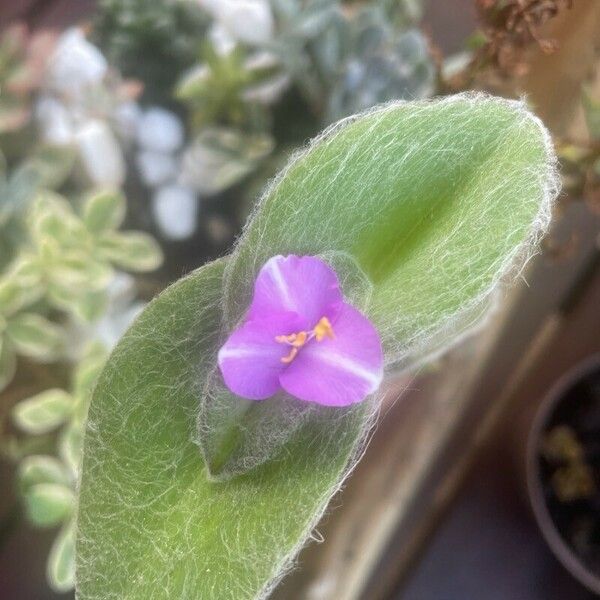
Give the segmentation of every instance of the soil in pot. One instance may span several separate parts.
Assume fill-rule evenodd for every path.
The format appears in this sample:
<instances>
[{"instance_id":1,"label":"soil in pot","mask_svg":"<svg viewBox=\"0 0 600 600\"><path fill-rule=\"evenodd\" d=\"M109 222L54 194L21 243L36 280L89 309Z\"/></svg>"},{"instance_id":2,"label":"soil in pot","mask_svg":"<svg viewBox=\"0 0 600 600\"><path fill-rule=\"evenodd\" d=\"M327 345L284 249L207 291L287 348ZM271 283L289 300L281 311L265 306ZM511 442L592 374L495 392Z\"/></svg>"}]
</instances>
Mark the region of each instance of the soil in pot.
<instances>
[{"instance_id":1,"label":"soil in pot","mask_svg":"<svg viewBox=\"0 0 600 600\"><path fill-rule=\"evenodd\" d=\"M541 433L539 452L539 473L544 498L549 515L560 536L590 573L600 580L600 365L587 372L561 394L548 417Z\"/></svg>"}]
</instances>

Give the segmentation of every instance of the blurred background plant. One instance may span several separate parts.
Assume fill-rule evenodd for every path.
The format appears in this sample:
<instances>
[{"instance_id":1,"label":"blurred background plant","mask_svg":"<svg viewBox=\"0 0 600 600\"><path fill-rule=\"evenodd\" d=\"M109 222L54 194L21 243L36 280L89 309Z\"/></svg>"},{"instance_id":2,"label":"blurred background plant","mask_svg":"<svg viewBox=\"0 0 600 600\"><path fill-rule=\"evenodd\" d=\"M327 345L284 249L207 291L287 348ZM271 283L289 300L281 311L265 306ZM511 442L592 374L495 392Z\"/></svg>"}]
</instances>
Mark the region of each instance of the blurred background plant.
<instances>
[{"instance_id":1,"label":"blurred background plant","mask_svg":"<svg viewBox=\"0 0 600 600\"><path fill-rule=\"evenodd\" d=\"M126 200L119 190L126 176L124 148L129 138L123 111L138 93L139 85L123 81L117 72L110 70L101 52L87 41L81 29L70 29L59 35L50 33L30 35L25 28L17 25L4 32L0 45L2 100L0 199L0 385L12 406L12 426L2 440L3 453L19 463L18 476L27 518L38 527L63 525L49 556L48 579L54 590L65 591L73 586L73 542L69 523L73 510L82 425L92 384L105 354L140 308L133 279L122 271L143 272L155 270L163 260L160 247L148 233L119 230L126 216Z\"/></svg>"},{"instance_id":2,"label":"blurred background plant","mask_svg":"<svg viewBox=\"0 0 600 600\"><path fill-rule=\"evenodd\" d=\"M413 1L348 4L334 0L175 0L101 0L89 25L32 34L21 24L5 30L0 41L0 242L0 384L13 410L3 441L4 454L17 463L17 482L28 521L38 528L59 528L47 562L49 586L60 593L72 589L74 576L72 521L83 424L92 388L106 355L143 305L142 301L182 273L223 252L232 242L260 190L293 151L332 121L387 100L421 98L434 93L436 75L425 36L416 28L421 3ZM126 274L155 271L165 254L167 262L151 279ZM120 231L121 226L144 231Z\"/></svg>"}]
</instances>

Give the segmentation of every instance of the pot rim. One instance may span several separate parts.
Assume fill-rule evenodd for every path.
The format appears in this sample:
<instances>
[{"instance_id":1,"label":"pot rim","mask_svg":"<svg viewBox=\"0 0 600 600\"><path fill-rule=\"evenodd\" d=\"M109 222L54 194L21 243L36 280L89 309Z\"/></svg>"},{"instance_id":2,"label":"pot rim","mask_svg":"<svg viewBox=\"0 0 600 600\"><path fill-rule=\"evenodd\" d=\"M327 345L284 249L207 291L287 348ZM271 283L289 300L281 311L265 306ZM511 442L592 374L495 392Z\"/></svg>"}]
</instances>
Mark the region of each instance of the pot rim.
<instances>
[{"instance_id":1,"label":"pot rim","mask_svg":"<svg viewBox=\"0 0 600 600\"><path fill-rule=\"evenodd\" d=\"M561 564L583 585L589 590L600 595L600 577L593 574L579 558L571 547L567 544L558 531L551 517L543 494L539 464L539 440L550 418L565 392L581 378L600 368L600 353L593 355L582 361L562 375L546 395L537 411L533 424L528 436L526 452L526 472L527 486L530 503L538 526L551 551Z\"/></svg>"}]
</instances>

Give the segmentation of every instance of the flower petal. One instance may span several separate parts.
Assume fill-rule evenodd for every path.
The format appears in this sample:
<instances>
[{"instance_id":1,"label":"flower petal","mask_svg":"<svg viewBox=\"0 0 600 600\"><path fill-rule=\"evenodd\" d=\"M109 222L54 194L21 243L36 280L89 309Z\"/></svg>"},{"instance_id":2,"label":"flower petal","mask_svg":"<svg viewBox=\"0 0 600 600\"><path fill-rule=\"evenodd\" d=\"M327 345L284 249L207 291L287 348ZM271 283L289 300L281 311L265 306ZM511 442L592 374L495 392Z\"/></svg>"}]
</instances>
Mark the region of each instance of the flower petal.
<instances>
[{"instance_id":1,"label":"flower petal","mask_svg":"<svg viewBox=\"0 0 600 600\"><path fill-rule=\"evenodd\" d=\"M331 319L335 318L343 300L336 273L324 262L316 257L291 255L286 257L279 255L268 260L261 269L255 282L253 299L249 312L249 318L264 318L275 312L292 311L298 314L303 320L300 329L311 330L324 315Z\"/></svg>"},{"instance_id":2,"label":"flower petal","mask_svg":"<svg viewBox=\"0 0 600 600\"><path fill-rule=\"evenodd\" d=\"M247 399L260 400L270 397L280 389L279 376L286 365L280 360L290 352L290 346L275 342L275 336L291 334L299 330L300 318L294 313L283 313L279 312L262 319L250 320L232 333L220 350L218 356L218 363L226 385L232 392Z\"/></svg>"},{"instance_id":3,"label":"flower petal","mask_svg":"<svg viewBox=\"0 0 600 600\"><path fill-rule=\"evenodd\" d=\"M329 406L345 406L362 400L368 395L377 390L383 378L383 355L380 337L368 319L350 305L344 303L337 318L333 324L334 339L326 338L320 342L313 340L303 348L298 355L279 377L282 388L297 398Z\"/></svg>"}]
</instances>

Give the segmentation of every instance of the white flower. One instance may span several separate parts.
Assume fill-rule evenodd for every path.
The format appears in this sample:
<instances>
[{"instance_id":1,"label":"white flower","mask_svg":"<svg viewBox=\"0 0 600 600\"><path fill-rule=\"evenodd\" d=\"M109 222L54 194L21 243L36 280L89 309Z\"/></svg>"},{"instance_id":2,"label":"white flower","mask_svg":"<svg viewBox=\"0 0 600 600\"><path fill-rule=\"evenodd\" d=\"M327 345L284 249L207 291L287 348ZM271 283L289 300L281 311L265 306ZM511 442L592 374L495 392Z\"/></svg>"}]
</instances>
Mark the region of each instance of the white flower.
<instances>
[{"instance_id":1,"label":"white flower","mask_svg":"<svg viewBox=\"0 0 600 600\"><path fill-rule=\"evenodd\" d=\"M75 136L81 162L89 178L93 184L99 186L120 187L125 180L126 168L121 149L116 138L111 130L105 122L97 119L90 119L77 129Z\"/></svg>"},{"instance_id":2,"label":"white flower","mask_svg":"<svg viewBox=\"0 0 600 600\"><path fill-rule=\"evenodd\" d=\"M60 38L48 62L48 85L57 92L69 96L79 96L85 88L100 83L106 74L108 69L107 61L98 48L87 41L82 31L74 27L65 31Z\"/></svg>"},{"instance_id":3,"label":"white flower","mask_svg":"<svg viewBox=\"0 0 600 600\"><path fill-rule=\"evenodd\" d=\"M200 0L200 4L213 15L220 25L224 27L235 40L250 45L260 45L266 43L273 37L274 29L274 19L268 0Z\"/></svg>"},{"instance_id":4,"label":"white flower","mask_svg":"<svg viewBox=\"0 0 600 600\"><path fill-rule=\"evenodd\" d=\"M61 102L50 96L41 96L36 104L35 113L37 119L42 140L50 144L63 145L73 144L75 131L73 122L68 110Z\"/></svg>"},{"instance_id":5,"label":"white flower","mask_svg":"<svg viewBox=\"0 0 600 600\"><path fill-rule=\"evenodd\" d=\"M174 154L150 151L141 151L136 156L136 163L142 182L149 187L155 187L163 184L177 176L178 164Z\"/></svg>"},{"instance_id":6,"label":"white flower","mask_svg":"<svg viewBox=\"0 0 600 600\"><path fill-rule=\"evenodd\" d=\"M177 240L182 240L190 237L195 232L199 203L196 194L189 188L172 183L157 190L152 199L152 209L155 220L161 231L166 239Z\"/></svg>"},{"instance_id":7,"label":"white flower","mask_svg":"<svg viewBox=\"0 0 600 600\"><path fill-rule=\"evenodd\" d=\"M153 150L159 152L175 152L180 148L184 140L184 131L183 126L179 118L173 113L167 110L157 107L152 107L145 112L138 121L137 128L137 140L139 145L146 150Z\"/></svg>"}]
</instances>

